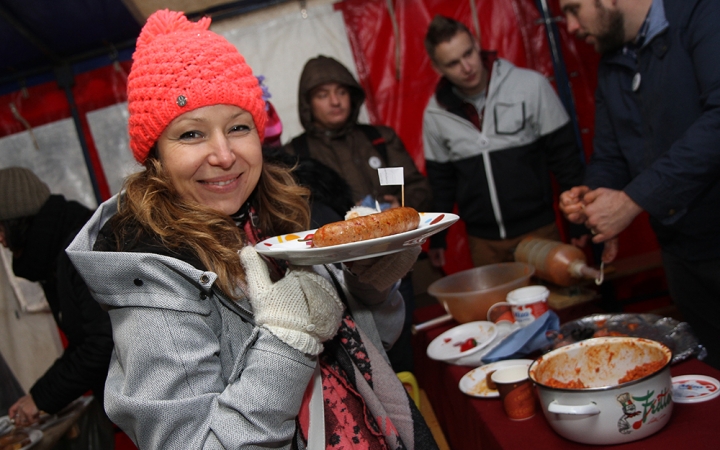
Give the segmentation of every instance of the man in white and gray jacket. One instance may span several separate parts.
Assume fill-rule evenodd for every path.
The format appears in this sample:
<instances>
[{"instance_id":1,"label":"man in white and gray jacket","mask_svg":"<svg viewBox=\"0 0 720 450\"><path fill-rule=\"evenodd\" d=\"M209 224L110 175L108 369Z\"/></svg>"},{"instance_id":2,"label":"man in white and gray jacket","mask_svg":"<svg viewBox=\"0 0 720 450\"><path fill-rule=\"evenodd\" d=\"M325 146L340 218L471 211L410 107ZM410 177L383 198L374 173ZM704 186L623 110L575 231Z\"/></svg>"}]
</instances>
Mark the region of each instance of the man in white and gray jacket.
<instances>
[{"instance_id":1,"label":"man in white and gray jacket","mask_svg":"<svg viewBox=\"0 0 720 450\"><path fill-rule=\"evenodd\" d=\"M565 186L571 187L583 180L584 166L569 117L552 87L542 74L514 66L511 62L497 57L495 52L481 51L478 43L463 23L437 15L430 24L425 40L425 45L435 70L442 76L424 112L423 136L427 175L433 190L434 210L451 212L456 203L467 230L471 254L475 266L513 260L513 251L520 240L529 234L560 241L553 204L556 200L550 176L552 171L563 191ZM429 255L433 264L440 267L444 265L445 233L432 236ZM570 231L574 237L583 233L577 228Z\"/></svg>"}]
</instances>

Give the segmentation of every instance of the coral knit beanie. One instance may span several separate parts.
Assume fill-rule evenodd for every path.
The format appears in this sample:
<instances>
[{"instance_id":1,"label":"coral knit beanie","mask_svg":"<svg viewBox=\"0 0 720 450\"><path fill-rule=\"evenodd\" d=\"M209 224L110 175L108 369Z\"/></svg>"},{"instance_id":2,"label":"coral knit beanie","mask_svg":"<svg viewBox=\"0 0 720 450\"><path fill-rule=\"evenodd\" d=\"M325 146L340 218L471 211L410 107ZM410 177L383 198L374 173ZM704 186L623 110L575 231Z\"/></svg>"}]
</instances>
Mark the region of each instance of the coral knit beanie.
<instances>
[{"instance_id":1,"label":"coral knit beanie","mask_svg":"<svg viewBox=\"0 0 720 450\"><path fill-rule=\"evenodd\" d=\"M135 158L141 163L145 161L151 148L171 121L180 115L201 107L220 104L235 105L252 114L261 142L264 136L267 117L261 88L251 69L237 49L223 37L209 30L210 18L204 18L196 22L189 21L182 12L162 10L154 13L149 17L137 40L132 66L128 79L128 97L130 145Z\"/></svg>"}]
</instances>

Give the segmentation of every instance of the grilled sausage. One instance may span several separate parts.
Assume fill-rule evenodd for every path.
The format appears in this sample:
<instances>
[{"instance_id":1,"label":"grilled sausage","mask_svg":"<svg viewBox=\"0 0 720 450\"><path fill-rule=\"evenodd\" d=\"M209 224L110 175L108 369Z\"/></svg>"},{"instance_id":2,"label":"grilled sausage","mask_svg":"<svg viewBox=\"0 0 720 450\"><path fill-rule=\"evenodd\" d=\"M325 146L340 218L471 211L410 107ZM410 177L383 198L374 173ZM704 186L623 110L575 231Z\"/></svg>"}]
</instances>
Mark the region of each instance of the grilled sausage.
<instances>
[{"instance_id":1,"label":"grilled sausage","mask_svg":"<svg viewBox=\"0 0 720 450\"><path fill-rule=\"evenodd\" d=\"M313 238L313 247L326 247L354 242L388 236L416 229L419 225L420 217L415 209L408 207L391 208L382 212L331 223L324 225L315 232Z\"/></svg>"}]
</instances>

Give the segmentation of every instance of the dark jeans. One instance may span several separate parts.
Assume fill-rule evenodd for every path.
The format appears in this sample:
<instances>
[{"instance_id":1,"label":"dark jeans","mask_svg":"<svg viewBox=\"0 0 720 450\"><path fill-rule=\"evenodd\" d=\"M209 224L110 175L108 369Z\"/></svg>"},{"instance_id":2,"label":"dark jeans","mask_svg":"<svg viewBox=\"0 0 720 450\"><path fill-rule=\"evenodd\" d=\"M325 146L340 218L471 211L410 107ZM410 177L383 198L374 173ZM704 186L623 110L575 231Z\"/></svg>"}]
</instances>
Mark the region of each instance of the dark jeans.
<instances>
[{"instance_id":1,"label":"dark jeans","mask_svg":"<svg viewBox=\"0 0 720 450\"><path fill-rule=\"evenodd\" d=\"M720 259L704 261L689 261L682 259L663 251L662 256L671 296L686 322L692 327L693 331L700 342L708 350L708 355L704 362L720 370Z\"/></svg>"}]
</instances>

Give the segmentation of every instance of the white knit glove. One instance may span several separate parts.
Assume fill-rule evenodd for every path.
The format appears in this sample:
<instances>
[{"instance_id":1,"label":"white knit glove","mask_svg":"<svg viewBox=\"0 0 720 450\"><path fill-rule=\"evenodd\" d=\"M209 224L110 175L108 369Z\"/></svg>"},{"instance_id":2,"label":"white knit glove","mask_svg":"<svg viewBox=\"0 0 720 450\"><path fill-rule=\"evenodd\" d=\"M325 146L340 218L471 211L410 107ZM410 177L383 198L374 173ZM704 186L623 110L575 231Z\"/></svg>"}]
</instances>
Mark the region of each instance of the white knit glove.
<instances>
[{"instance_id":1,"label":"white knit glove","mask_svg":"<svg viewBox=\"0 0 720 450\"><path fill-rule=\"evenodd\" d=\"M339 327L344 307L333 286L324 278L307 267L292 267L283 278L275 283L271 281L267 265L252 246L247 246L242 249L240 256L246 275L250 299L254 312L256 324L266 328L288 345L307 354L318 355L323 349L322 343L335 335Z\"/></svg>"},{"instance_id":2,"label":"white knit glove","mask_svg":"<svg viewBox=\"0 0 720 450\"><path fill-rule=\"evenodd\" d=\"M383 291L391 286L397 281L406 275L412 267L421 251L421 246L414 246L402 251L378 257L355 261L347 266L353 274L357 276L359 282L370 285L379 291Z\"/></svg>"}]
</instances>

